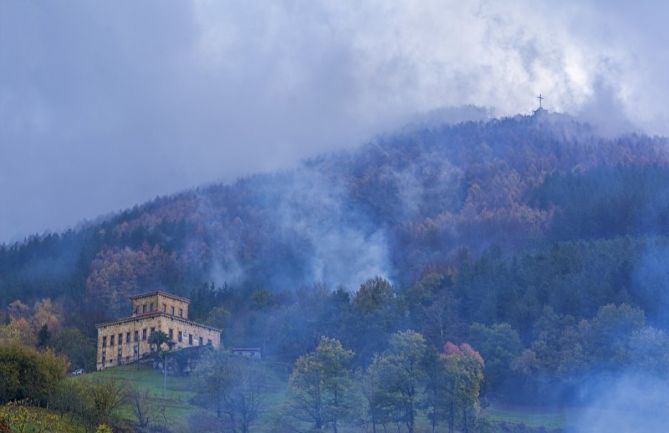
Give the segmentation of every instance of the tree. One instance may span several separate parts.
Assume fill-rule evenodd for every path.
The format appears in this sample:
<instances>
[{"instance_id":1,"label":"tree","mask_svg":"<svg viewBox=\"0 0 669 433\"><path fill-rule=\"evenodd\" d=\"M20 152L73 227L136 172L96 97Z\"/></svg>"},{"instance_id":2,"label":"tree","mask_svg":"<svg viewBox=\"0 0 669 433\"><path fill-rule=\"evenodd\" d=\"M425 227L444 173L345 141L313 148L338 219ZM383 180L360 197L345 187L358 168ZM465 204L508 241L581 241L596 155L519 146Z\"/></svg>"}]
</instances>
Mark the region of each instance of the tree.
<instances>
[{"instance_id":1,"label":"tree","mask_svg":"<svg viewBox=\"0 0 669 433\"><path fill-rule=\"evenodd\" d=\"M445 419L449 401L448 395L449 387L445 363L439 353L434 350L429 350L426 359L426 374L427 378L424 399L424 405L427 410L427 416L431 423L432 432L434 433L440 420Z\"/></svg>"},{"instance_id":2,"label":"tree","mask_svg":"<svg viewBox=\"0 0 669 433\"><path fill-rule=\"evenodd\" d=\"M166 389L167 371L167 353L171 348L174 343L172 342L167 334L161 330L157 330L151 334L148 341L150 345L154 348L154 350L158 351L161 358L162 363L163 383L163 393ZM164 345L168 345L167 350L164 349Z\"/></svg>"},{"instance_id":3,"label":"tree","mask_svg":"<svg viewBox=\"0 0 669 433\"><path fill-rule=\"evenodd\" d=\"M37 339L38 339L37 343L38 347L42 348L46 348L49 344L51 340L51 334L46 324L44 324L40 329L37 335Z\"/></svg>"},{"instance_id":4,"label":"tree","mask_svg":"<svg viewBox=\"0 0 669 433\"><path fill-rule=\"evenodd\" d=\"M402 305L391 284L380 276L366 281L362 284L352 299L351 318L349 322L350 328L348 340L360 359L370 359L376 353L382 351L389 336L401 326L406 317L401 309Z\"/></svg>"},{"instance_id":5,"label":"tree","mask_svg":"<svg viewBox=\"0 0 669 433\"><path fill-rule=\"evenodd\" d=\"M87 412L94 424L109 424L111 421L117 409L121 407L127 400L127 391L124 384L112 378L89 383L86 390L90 406Z\"/></svg>"},{"instance_id":6,"label":"tree","mask_svg":"<svg viewBox=\"0 0 669 433\"><path fill-rule=\"evenodd\" d=\"M35 330L45 326L52 332L56 332L60 329L63 316L63 312L60 305L51 301L49 298L45 298L34 304L31 320L32 325Z\"/></svg>"},{"instance_id":7,"label":"tree","mask_svg":"<svg viewBox=\"0 0 669 433\"><path fill-rule=\"evenodd\" d=\"M625 304L618 306L609 304L600 308L595 317L588 322L584 322L581 327L586 341L586 350L593 364L606 367L617 368L630 364L635 355L629 349L628 341L635 333L640 331L645 326L645 313L638 308Z\"/></svg>"},{"instance_id":8,"label":"tree","mask_svg":"<svg viewBox=\"0 0 669 433\"><path fill-rule=\"evenodd\" d=\"M34 346L36 343L36 336L29 322L23 318L17 318L15 319L11 319L9 324L0 326L0 345L7 345L16 344L30 346Z\"/></svg>"},{"instance_id":9,"label":"tree","mask_svg":"<svg viewBox=\"0 0 669 433\"><path fill-rule=\"evenodd\" d=\"M377 277L366 281L360 286L353 299L353 304L356 309L363 313L371 313L389 304L394 299L394 293L391 284L386 280L380 277Z\"/></svg>"},{"instance_id":10,"label":"tree","mask_svg":"<svg viewBox=\"0 0 669 433\"><path fill-rule=\"evenodd\" d=\"M321 337L319 344L314 351L298 358L294 365L289 381L292 416L300 421L309 422L315 430L321 430L330 425L334 432L338 431L340 421L346 418L351 409L351 390L350 373L347 367L353 356L353 352L344 348L338 340L326 337Z\"/></svg>"},{"instance_id":11,"label":"tree","mask_svg":"<svg viewBox=\"0 0 669 433\"><path fill-rule=\"evenodd\" d=\"M260 361L253 360L238 356L234 356L231 360L234 377L231 388L226 394L224 400L224 411L227 415L232 433L249 433L264 407L270 379L265 367Z\"/></svg>"},{"instance_id":12,"label":"tree","mask_svg":"<svg viewBox=\"0 0 669 433\"><path fill-rule=\"evenodd\" d=\"M368 370L368 374L373 375L371 379L380 386L376 394L376 400L371 408L379 414L393 412L395 420L404 424L409 433L415 432L415 422L420 398L426 377L425 364L427 349L424 337L420 334L413 331L405 331L396 333L391 336L389 349L381 355L377 356Z\"/></svg>"},{"instance_id":13,"label":"tree","mask_svg":"<svg viewBox=\"0 0 669 433\"><path fill-rule=\"evenodd\" d=\"M58 384L65 376L67 368L67 361L62 357L56 355L50 351L39 352L33 348L14 344L15 345L0 345L0 404L5 402L24 399L31 399L43 404L47 402L49 396Z\"/></svg>"},{"instance_id":14,"label":"tree","mask_svg":"<svg viewBox=\"0 0 669 433\"><path fill-rule=\"evenodd\" d=\"M151 393L147 390L142 391L136 388L132 388L128 393L128 399L134 414L140 427L147 427L152 420L155 413L155 405L152 399Z\"/></svg>"},{"instance_id":15,"label":"tree","mask_svg":"<svg viewBox=\"0 0 669 433\"><path fill-rule=\"evenodd\" d=\"M225 395L232 386L234 375L230 360L231 354L222 349L217 350L211 350L204 354L194 369L193 374L197 379L198 385L197 391L198 401L202 404L215 410L218 418L221 418L223 414Z\"/></svg>"},{"instance_id":16,"label":"tree","mask_svg":"<svg viewBox=\"0 0 669 433\"><path fill-rule=\"evenodd\" d=\"M52 346L56 353L67 356L73 369L84 368L82 369L90 370L95 368L96 345L94 340L87 337L78 329L73 327L65 327L55 335L52 341Z\"/></svg>"},{"instance_id":17,"label":"tree","mask_svg":"<svg viewBox=\"0 0 669 433\"><path fill-rule=\"evenodd\" d=\"M204 322L209 325L215 327L219 329L223 329L227 328L231 315L229 311L223 307L218 306L211 309L208 314Z\"/></svg>"},{"instance_id":18,"label":"tree","mask_svg":"<svg viewBox=\"0 0 669 433\"><path fill-rule=\"evenodd\" d=\"M88 383L77 378L70 377L60 381L49 397L49 406L54 409L62 413L68 413L77 415L84 419L88 417L90 408L88 393Z\"/></svg>"},{"instance_id":19,"label":"tree","mask_svg":"<svg viewBox=\"0 0 669 433\"><path fill-rule=\"evenodd\" d=\"M161 330L158 330L151 333L148 340L149 343L155 351L160 351L163 344L167 344L171 341L166 333Z\"/></svg>"},{"instance_id":20,"label":"tree","mask_svg":"<svg viewBox=\"0 0 669 433\"><path fill-rule=\"evenodd\" d=\"M505 323L488 326L478 323L474 323L469 330L469 340L477 349L482 355L485 360L485 378L486 388L492 390L497 390L510 375L511 365L514 359L519 356L522 350L522 345L519 335L510 325Z\"/></svg>"},{"instance_id":21,"label":"tree","mask_svg":"<svg viewBox=\"0 0 669 433\"><path fill-rule=\"evenodd\" d=\"M463 432L468 433L474 424L478 415L480 391L484 376L483 372L484 362L482 356L466 343L458 346L449 342L445 345L444 352L439 358L443 365L440 370L445 376L441 382L446 386L445 392L440 393L443 399L441 403L446 409L445 413L448 423L449 433L455 432L455 421L459 420Z\"/></svg>"},{"instance_id":22,"label":"tree","mask_svg":"<svg viewBox=\"0 0 669 433\"><path fill-rule=\"evenodd\" d=\"M388 366L388 360L385 356L377 354L363 376L359 383L360 383L362 394L366 402L366 407L368 419L371 424L373 433L376 433L378 424L382 425L385 433L387 424L391 422L399 422L398 415L398 406L397 397L393 390L391 384L394 378L392 376L393 369Z\"/></svg>"},{"instance_id":23,"label":"tree","mask_svg":"<svg viewBox=\"0 0 669 433\"><path fill-rule=\"evenodd\" d=\"M249 433L253 425L259 416L264 405L268 390L270 379L266 369L262 362L233 355L223 350L210 350L200 361L193 372L199 383L196 402L215 409L218 419L225 419L227 427L234 433Z\"/></svg>"}]
</instances>

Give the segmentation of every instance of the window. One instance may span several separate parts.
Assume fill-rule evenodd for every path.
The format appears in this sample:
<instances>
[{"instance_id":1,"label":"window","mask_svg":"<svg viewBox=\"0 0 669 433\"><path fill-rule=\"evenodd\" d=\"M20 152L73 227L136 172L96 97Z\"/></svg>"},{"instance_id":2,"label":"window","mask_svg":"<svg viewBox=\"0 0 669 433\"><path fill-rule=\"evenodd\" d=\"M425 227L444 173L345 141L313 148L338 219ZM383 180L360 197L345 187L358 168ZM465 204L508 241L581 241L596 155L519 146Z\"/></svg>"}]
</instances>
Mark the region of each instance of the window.
<instances>
[{"instance_id":1,"label":"window","mask_svg":"<svg viewBox=\"0 0 669 433\"><path fill-rule=\"evenodd\" d=\"M183 336L182 331L179 331L178 334L178 342L182 342L183 340Z\"/></svg>"},{"instance_id":2,"label":"window","mask_svg":"<svg viewBox=\"0 0 669 433\"><path fill-rule=\"evenodd\" d=\"M153 312L154 310L154 304L152 301L150 304L150 311Z\"/></svg>"},{"instance_id":3,"label":"window","mask_svg":"<svg viewBox=\"0 0 669 433\"><path fill-rule=\"evenodd\" d=\"M167 306L168 305L164 304L162 305L163 309L162 308L163 313L166 313L167 307Z\"/></svg>"},{"instance_id":4,"label":"window","mask_svg":"<svg viewBox=\"0 0 669 433\"><path fill-rule=\"evenodd\" d=\"M113 346L114 346L115 337L116 336L112 335L110 337L110 347Z\"/></svg>"},{"instance_id":5,"label":"window","mask_svg":"<svg viewBox=\"0 0 669 433\"><path fill-rule=\"evenodd\" d=\"M173 315L175 315L175 307L173 306L171 306L171 315L175 316Z\"/></svg>"},{"instance_id":6,"label":"window","mask_svg":"<svg viewBox=\"0 0 669 433\"><path fill-rule=\"evenodd\" d=\"M139 314L139 306L136 306L135 309L134 314L135 312L135 315Z\"/></svg>"},{"instance_id":7,"label":"window","mask_svg":"<svg viewBox=\"0 0 669 433\"><path fill-rule=\"evenodd\" d=\"M147 312L147 306L148 305L144 304L142 306L142 312L145 313Z\"/></svg>"},{"instance_id":8,"label":"window","mask_svg":"<svg viewBox=\"0 0 669 433\"><path fill-rule=\"evenodd\" d=\"M130 343L131 339L131 334L132 333L128 332L126 334L126 343Z\"/></svg>"},{"instance_id":9,"label":"window","mask_svg":"<svg viewBox=\"0 0 669 433\"><path fill-rule=\"evenodd\" d=\"M207 340L207 345L212 345L212 340L210 339Z\"/></svg>"},{"instance_id":10,"label":"window","mask_svg":"<svg viewBox=\"0 0 669 433\"><path fill-rule=\"evenodd\" d=\"M183 317L183 310L181 307L179 310L179 317Z\"/></svg>"},{"instance_id":11,"label":"window","mask_svg":"<svg viewBox=\"0 0 669 433\"><path fill-rule=\"evenodd\" d=\"M107 346L107 338L108 337L104 336L102 338L102 346L103 348Z\"/></svg>"},{"instance_id":12,"label":"window","mask_svg":"<svg viewBox=\"0 0 669 433\"><path fill-rule=\"evenodd\" d=\"M174 339L173 338L173 329L169 329L168 335L170 340Z\"/></svg>"},{"instance_id":13,"label":"window","mask_svg":"<svg viewBox=\"0 0 669 433\"><path fill-rule=\"evenodd\" d=\"M123 343L123 335L124 334L120 333L118 335L118 344L120 347Z\"/></svg>"},{"instance_id":14,"label":"window","mask_svg":"<svg viewBox=\"0 0 669 433\"><path fill-rule=\"evenodd\" d=\"M151 335L155 333L155 327L151 327L150 334Z\"/></svg>"},{"instance_id":15,"label":"window","mask_svg":"<svg viewBox=\"0 0 669 433\"><path fill-rule=\"evenodd\" d=\"M189 334L189 345L191 345L192 347L193 343L193 335L191 334Z\"/></svg>"},{"instance_id":16,"label":"window","mask_svg":"<svg viewBox=\"0 0 669 433\"><path fill-rule=\"evenodd\" d=\"M199 337L199 345L202 346L203 344L203 337Z\"/></svg>"},{"instance_id":17,"label":"window","mask_svg":"<svg viewBox=\"0 0 669 433\"><path fill-rule=\"evenodd\" d=\"M142 331L142 340L146 340L147 338L147 328L144 328Z\"/></svg>"},{"instance_id":18,"label":"window","mask_svg":"<svg viewBox=\"0 0 669 433\"><path fill-rule=\"evenodd\" d=\"M139 331L135 330L134 333L134 341L137 342L139 341Z\"/></svg>"}]
</instances>

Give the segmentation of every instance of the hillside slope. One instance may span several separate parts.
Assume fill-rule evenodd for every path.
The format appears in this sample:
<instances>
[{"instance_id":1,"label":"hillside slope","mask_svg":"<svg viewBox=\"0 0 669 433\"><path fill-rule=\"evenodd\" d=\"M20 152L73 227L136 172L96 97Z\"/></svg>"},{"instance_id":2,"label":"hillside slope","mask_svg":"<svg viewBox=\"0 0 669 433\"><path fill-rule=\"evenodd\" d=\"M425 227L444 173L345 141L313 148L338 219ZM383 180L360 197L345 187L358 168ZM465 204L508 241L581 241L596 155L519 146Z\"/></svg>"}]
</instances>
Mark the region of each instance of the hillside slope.
<instances>
[{"instance_id":1,"label":"hillside slope","mask_svg":"<svg viewBox=\"0 0 669 433\"><path fill-rule=\"evenodd\" d=\"M125 312L127 295L158 288L188 295L204 282L237 287L261 287L272 290L291 289L319 283L354 290L366 279L378 275L404 286L413 282L428 270L442 270L454 266L465 250L474 257L493 244L511 252L566 240L652 235L667 233L669 171L666 140L637 135L609 139L598 137L592 128L567 116L540 111L533 115L406 131L377 139L353 151L327 155L302 163L296 170L247 177L228 185L216 184L158 199L65 233L34 236L21 243L0 247L0 302L3 306L16 299L31 301L45 296L88 307L89 315L116 316ZM101 305L113 307L99 312Z\"/></svg>"}]
</instances>

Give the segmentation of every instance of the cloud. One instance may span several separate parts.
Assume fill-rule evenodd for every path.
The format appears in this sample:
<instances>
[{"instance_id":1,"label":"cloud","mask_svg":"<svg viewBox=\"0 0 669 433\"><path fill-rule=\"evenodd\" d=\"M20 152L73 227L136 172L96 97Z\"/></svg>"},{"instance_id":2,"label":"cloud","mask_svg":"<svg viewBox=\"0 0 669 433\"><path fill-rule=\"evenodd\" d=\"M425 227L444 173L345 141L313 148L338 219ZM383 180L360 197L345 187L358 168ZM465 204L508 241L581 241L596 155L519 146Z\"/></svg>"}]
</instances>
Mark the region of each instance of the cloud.
<instances>
[{"instance_id":1,"label":"cloud","mask_svg":"<svg viewBox=\"0 0 669 433\"><path fill-rule=\"evenodd\" d=\"M288 167L319 152L355 145L377 134L442 108L468 105L493 108L496 116L534 109L534 95L542 91L549 109L575 112L594 110L597 119L622 119L654 133L667 133L667 117L661 100L669 94L664 72L668 59L662 48L669 37L660 18L667 6L640 2L593 2L408 0L243 2L233 0L182 2L163 1L96 3L79 0L57 3L32 0L0 3L0 240L14 239L34 231L63 228L80 220L208 181L228 181L242 174ZM594 104L603 88L614 104Z\"/></svg>"}]
</instances>

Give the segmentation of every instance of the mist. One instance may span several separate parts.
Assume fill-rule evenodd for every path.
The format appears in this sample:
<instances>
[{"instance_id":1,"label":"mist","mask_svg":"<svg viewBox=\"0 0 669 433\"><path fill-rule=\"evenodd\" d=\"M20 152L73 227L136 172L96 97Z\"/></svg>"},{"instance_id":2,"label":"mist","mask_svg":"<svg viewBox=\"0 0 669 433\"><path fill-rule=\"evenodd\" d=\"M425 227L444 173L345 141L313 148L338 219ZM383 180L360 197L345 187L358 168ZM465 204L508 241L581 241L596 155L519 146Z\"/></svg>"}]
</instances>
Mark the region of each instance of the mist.
<instances>
[{"instance_id":1,"label":"mist","mask_svg":"<svg viewBox=\"0 0 669 433\"><path fill-rule=\"evenodd\" d=\"M464 106L488 107L490 115L525 113L535 108L535 94L543 93L549 110L574 112L603 125L631 125L627 127L665 135L668 122L660 100L669 92L665 77L666 55L654 49L668 39L661 18L667 6L654 3L594 2L463 2L426 0L419 2L278 2L266 3L210 2L117 2L110 4L75 1L56 3L9 1L0 5L0 203L0 240L16 241L31 233L56 230L153 198L208 182L229 181L246 174L293 167L300 160L323 152L356 146L382 132ZM455 120L469 119L457 113Z\"/></svg>"},{"instance_id":2,"label":"mist","mask_svg":"<svg viewBox=\"0 0 669 433\"><path fill-rule=\"evenodd\" d=\"M667 414L669 407L668 393L669 389L669 383L655 376L651 377L637 373L631 373L601 381L584 389L584 393L589 393L593 400L579 415L568 421L575 424L569 431L576 433L604 433L609 432L624 433L647 432L660 432L665 430L668 421Z\"/></svg>"}]
</instances>

